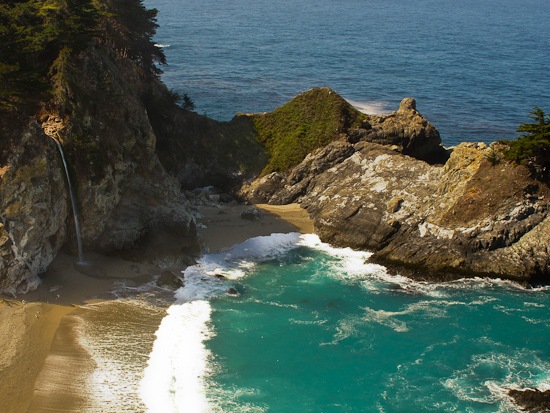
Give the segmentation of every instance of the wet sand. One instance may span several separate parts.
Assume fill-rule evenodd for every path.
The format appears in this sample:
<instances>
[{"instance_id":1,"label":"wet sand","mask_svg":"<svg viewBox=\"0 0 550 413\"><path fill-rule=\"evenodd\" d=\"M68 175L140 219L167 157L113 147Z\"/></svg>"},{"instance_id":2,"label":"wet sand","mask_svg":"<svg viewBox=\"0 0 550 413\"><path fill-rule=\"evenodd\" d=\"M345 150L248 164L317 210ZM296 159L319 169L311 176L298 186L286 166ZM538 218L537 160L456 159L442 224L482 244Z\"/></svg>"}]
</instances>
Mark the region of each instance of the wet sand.
<instances>
[{"instance_id":1,"label":"wet sand","mask_svg":"<svg viewBox=\"0 0 550 413\"><path fill-rule=\"evenodd\" d=\"M78 339L78 323L83 319L97 323L100 331L104 325L110 324L120 329L128 322L115 306L107 305L98 319L89 309L89 303L106 303L117 298L110 293L120 282L130 286L137 286L149 281L162 271L148 262L132 262L117 258L87 253L86 257L93 265L78 271L74 264L75 258L66 254L59 254L43 277L43 282L38 290L17 299L0 298L0 340L3 350L0 354L0 405L4 413L35 412L80 412L90 407L90 395L85 392L87 381L96 364ZM279 206L257 205L261 212L258 219L242 219L241 214L253 207L238 205L223 205L212 207L201 207L198 222L198 232L204 252L222 251L249 238L273 233L298 232L306 233L313 232L313 226L306 213L297 205ZM154 333L163 315L163 310L155 311L138 325L143 338L141 359L143 364L154 340Z\"/></svg>"},{"instance_id":2,"label":"wet sand","mask_svg":"<svg viewBox=\"0 0 550 413\"><path fill-rule=\"evenodd\" d=\"M306 211L297 204L278 206L259 204L253 207L241 205L234 206L204 207L200 210L202 217L199 221L198 234L202 242L205 252L218 252L227 249L252 237L269 235L273 233L286 233L290 232L313 233L313 223L309 218ZM255 208L261 213L259 219L241 219L241 214Z\"/></svg>"}]
</instances>

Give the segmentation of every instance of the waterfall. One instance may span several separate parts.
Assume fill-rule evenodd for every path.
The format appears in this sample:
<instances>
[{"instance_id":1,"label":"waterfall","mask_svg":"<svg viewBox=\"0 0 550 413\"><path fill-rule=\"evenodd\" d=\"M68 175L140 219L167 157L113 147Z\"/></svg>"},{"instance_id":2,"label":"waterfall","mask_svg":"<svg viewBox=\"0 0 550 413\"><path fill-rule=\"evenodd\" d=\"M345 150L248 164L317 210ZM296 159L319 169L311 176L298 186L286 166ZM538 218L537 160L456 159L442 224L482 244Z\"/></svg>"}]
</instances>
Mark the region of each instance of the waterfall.
<instances>
[{"instance_id":1,"label":"waterfall","mask_svg":"<svg viewBox=\"0 0 550 413\"><path fill-rule=\"evenodd\" d=\"M76 237L77 241L78 253L78 264L84 264L82 243L81 234L78 216L78 211L77 207L75 194L73 190L66 160L60 141L52 136L49 136L53 139L57 146L62 159L65 171L66 177L71 200L74 219Z\"/></svg>"}]
</instances>

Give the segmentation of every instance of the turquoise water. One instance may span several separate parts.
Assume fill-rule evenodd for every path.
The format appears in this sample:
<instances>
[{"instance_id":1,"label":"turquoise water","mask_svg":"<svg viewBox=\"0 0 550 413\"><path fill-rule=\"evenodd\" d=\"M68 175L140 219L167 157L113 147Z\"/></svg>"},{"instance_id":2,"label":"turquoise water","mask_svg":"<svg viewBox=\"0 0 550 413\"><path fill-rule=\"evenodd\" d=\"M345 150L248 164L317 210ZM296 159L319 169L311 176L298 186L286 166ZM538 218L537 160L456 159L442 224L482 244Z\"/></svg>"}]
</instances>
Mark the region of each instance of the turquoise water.
<instances>
[{"instance_id":1,"label":"turquoise water","mask_svg":"<svg viewBox=\"0 0 550 413\"><path fill-rule=\"evenodd\" d=\"M535 104L550 112L550 2L546 0L344 0L337 2L326 0L227 0L145 0L145 6L159 8L157 42L164 45L169 64L162 78L169 87L189 94L196 104L198 112L220 120L229 120L238 112L256 112L273 110L299 93L317 86L329 86L370 113L394 111L403 97L412 96L417 99L419 111L438 127L445 144L455 144L461 140L484 141L514 137L517 125L528 120L528 115Z\"/></svg>"},{"instance_id":2,"label":"turquoise water","mask_svg":"<svg viewBox=\"0 0 550 413\"><path fill-rule=\"evenodd\" d=\"M250 240L226 253L205 256L196 267L185 270L186 286L175 294L178 300L160 326L142 388L152 396L143 398L151 411L204 412L511 412L519 411L506 394L509 389L529 387L550 389L550 322L548 318L550 289L524 290L509 282L476 279L437 284L415 282L406 278L389 276L383 267L364 262L370 254L329 247L312 235L277 234ZM237 289L238 295L225 293L231 287Z\"/></svg>"}]
</instances>

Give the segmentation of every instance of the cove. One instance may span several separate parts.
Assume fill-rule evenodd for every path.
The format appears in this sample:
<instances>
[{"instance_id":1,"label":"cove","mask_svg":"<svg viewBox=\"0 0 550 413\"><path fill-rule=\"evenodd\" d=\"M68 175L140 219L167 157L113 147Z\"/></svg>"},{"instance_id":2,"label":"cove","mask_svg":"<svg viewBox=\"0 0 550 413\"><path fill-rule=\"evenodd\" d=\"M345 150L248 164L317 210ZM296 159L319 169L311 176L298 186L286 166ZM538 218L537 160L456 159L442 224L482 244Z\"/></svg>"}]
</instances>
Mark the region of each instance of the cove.
<instances>
[{"instance_id":1,"label":"cove","mask_svg":"<svg viewBox=\"0 0 550 413\"><path fill-rule=\"evenodd\" d=\"M154 377L151 365L157 346L169 361L164 371L166 383L177 383L170 387L156 387L157 401L164 400L170 405L177 400L175 411L255 412L384 412L437 411L513 412L518 410L507 395L509 389L532 386L544 389L549 387L548 322L546 316L550 300L547 289L525 290L507 281L478 279L429 284L388 275L383 267L366 263L368 253L332 248L312 235L278 235L250 240L227 253L208 256L185 276L190 283L176 294L180 301L169 310L171 331L159 329L146 380ZM202 395L200 404L177 396L184 387L178 386L184 376L191 377ZM178 364L177 358L168 356L171 351L193 360L205 360L202 373L190 376L190 365ZM196 334L180 334L177 325L195 328ZM177 323L175 317L201 319L200 323ZM189 354L191 336L199 346ZM238 291L237 297L226 293L230 286ZM192 307L207 307L208 311L191 311ZM199 279L203 279L201 290L197 288ZM214 273L227 278L212 277ZM150 405L150 411L159 411Z\"/></svg>"}]
</instances>

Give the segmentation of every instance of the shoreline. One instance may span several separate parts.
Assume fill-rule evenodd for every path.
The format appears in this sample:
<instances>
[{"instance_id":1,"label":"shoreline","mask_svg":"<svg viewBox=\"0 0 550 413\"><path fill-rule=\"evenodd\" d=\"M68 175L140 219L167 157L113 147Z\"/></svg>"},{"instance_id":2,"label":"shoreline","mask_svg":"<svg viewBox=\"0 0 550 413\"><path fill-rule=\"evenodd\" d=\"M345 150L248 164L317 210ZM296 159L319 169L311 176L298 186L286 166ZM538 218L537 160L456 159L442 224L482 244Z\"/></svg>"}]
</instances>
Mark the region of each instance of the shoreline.
<instances>
[{"instance_id":1,"label":"shoreline","mask_svg":"<svg viewBox=\"0 0 550 413\"><path fill-rule=\"evenodd\" d=\"M87 253L85 258L93 264L82 272L75 267L76 258L61 252L42 277L42 283L38 289L16 299L0 298L0 337L4 350L0 358L0 405L4 406L6 413L53 411L79 411L90 404L92 396L82 391L95 367L94 360L79 340L78 325L85 313L87 304L115 301L117 297L110 292L121 283L130 286L137 286L149 282L163 270L148 262L132 262L119 258ZM221 205L200 207L197 232L203 247L203 253L223 251L250 238L278 233L297 232L306 233L313 232L313 225L306 212L296 204L285 206L255 205ZM151 343L143 343L145 348L152 347L156 327L150 323L160 323L159 315L155 313L145 327L150 333ZM242 217L243 212L251 210L261 211L255 219L249 220ZM121 322L113 309L112 314L107 316L107 322Z\"/></svg>"},{"instance_id":2,"label":"shoreline","mask_svg":"<svg viewBox=\"0 0 550 413\"><path fill-rule=\"evenodd\" d=\"M306 211L297 204L292 204L281 206L276 206L264 204L257 205L207 206L200 207L200 217L197 230L199 238L203 247L203 253L211 253L223 251L250 238L278 233L298 232L305 233L313 233L313 224ZM241 216L248 213L252 216L248 219Z\"/></svg>"}]
</instances>

